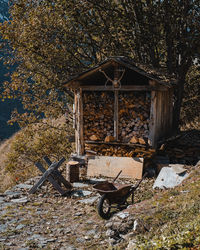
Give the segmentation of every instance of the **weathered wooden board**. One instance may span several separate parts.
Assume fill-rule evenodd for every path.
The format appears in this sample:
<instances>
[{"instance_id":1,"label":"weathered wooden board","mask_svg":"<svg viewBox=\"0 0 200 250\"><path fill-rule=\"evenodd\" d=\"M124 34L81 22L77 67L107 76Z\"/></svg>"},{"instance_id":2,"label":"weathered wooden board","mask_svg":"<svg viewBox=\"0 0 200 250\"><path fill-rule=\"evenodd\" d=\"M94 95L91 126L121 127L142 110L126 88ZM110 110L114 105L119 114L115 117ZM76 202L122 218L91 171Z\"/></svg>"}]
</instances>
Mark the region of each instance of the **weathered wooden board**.
<instances>
[{"instance_id":1,"label":"weathered wooden board","mask_svg":"<svg viewBox=\"0 0 200 250\"><path fill-rule=\"evenodd\" d=\"M113 157L101 156L97 156L93 159L89 159L88 164L88 168L87 173L88 177L101 176L112 177L116 177L120 170L122 170L120 177L125 178L131 178L140 179L142 178L143 166L143 158L139 158L121 157Z\"/></svg>"}]
</instances>

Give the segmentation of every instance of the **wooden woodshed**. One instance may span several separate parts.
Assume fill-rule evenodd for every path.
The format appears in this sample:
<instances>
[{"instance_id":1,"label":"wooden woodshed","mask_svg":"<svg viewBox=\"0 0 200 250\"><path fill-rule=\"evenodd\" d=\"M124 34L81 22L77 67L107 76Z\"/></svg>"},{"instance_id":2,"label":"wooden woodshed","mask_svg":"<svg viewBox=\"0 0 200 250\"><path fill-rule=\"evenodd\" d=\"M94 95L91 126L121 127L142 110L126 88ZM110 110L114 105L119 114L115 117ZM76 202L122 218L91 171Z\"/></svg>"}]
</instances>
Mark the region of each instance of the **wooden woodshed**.
<instances>
[{"instance_id":1,"label":"wooden woodshed","mask_svg":"<svg viewBox=\"0 0 200 250\"><path fill-rule=\"evenodd\" d=\"M72 78L65 83L65 87L74 92L74 122L76 151L77 155L82 156L89 154L94 154L103 156L124 157L143 157L148 150L156 148L158 141L170 135L172 126L173 102L173 84L152 72L146 71L136 66L131 60L124 57L111 57L94 67Z\"/></svg>"}]
</instances>

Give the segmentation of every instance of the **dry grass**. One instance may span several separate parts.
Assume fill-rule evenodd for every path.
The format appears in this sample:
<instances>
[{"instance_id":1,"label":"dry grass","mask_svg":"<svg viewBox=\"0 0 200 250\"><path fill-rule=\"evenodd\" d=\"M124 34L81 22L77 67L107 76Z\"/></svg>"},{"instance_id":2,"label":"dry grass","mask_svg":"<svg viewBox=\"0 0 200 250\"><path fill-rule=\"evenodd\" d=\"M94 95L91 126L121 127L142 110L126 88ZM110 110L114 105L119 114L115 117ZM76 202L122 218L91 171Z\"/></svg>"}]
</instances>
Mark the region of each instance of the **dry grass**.
<instances>
[{"instance_id":1,"label":"dry grass","mask_svg":"<svg viewBox=\"0 0 200 250\"><path fill-rule=\"evenodd\" d=\"M2 192L4 191L15 183L15 181L14 177L7 172L5 170L5 163L7 158L7 154L10 150L10 148L11 142L15 140L16 133L10 138L1 142L0 147L0 192Z\"/></svg>"}]
</instances>

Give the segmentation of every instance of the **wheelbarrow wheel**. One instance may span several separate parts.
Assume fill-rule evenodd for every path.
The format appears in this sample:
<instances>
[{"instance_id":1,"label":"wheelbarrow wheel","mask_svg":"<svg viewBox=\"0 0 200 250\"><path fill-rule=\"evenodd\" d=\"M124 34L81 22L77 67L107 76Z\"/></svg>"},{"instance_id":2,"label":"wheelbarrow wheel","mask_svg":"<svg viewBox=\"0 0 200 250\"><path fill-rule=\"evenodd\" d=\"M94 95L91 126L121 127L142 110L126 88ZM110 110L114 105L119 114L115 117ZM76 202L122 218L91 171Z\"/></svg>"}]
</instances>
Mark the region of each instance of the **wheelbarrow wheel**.
<instances>
[{"instance_id":1,"label":"wheelbarrow wheel","mask_svg":"<svg viewBox=\"0 0 200 250\"><path fill-rule=\"evenodd\" d=\"M103 195L102 195L99 201L97 206L98 214L104 219L108 219L110 218L110 214L111 204L110 200L108 199L106 194L105 194Z\"/></svg>"}]
</instances>

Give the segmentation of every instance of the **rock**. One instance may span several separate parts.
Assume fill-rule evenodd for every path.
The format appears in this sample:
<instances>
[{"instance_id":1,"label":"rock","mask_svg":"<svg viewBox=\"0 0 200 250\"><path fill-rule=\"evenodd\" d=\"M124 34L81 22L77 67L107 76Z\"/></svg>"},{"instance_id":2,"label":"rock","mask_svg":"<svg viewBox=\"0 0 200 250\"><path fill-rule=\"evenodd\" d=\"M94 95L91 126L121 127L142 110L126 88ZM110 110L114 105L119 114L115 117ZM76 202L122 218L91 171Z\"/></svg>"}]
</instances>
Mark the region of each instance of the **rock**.
<instances>
[{"instance_id":1,"label":"rock","mask_svg":"<svg viewBox=\"0 0 200 250\"><path fill-rule=\"evenodd\" d=\"M187 178L189 175L186 171L185 169L178 167L174 167L174 163L172 167L163 167L160 172L153 186L153 189L158 188L163 189L168 188L172 188L181 184L183 180Z\"/></svg>"},{"instance_id":2,"label":"rock","mask_svg":"<svg viewBox=\"0 0 200 250\"><path fill-rule=\"evenodd\" d=\"M62 250L76 250L78 248L75 248L75 247L71 245L66 245L68 246L64 246L59 249Z\"/></svg>"},{"instance_id":3,"label":"rock","mask_svg":"<svg viewBox=\"0 0 200 250\"><path fill-rule=\"evenodd\" d=\"M0 232L2 233L6 231L7 229L7 225L0 225Z\"/></svg>"},{"instance_id":4,"label":"rock","mask_svg":"<svg viewBox=\"0 0 200 250\"><path fill-rule=\"evenodd\" d=\"M114 230L118 231L122 223L121 221L115 221L112 223L112 227L110 227Z\"/></svg>"},{"instance_id":5,"label":"rock","mask_svg":"<svg viewBox=\"0 0 200 250\"><path fill-rule=\"evenodd\" d=\"M87 199L79 200L79 202L87 205L92 205L98 200L99 196L95 196Z\"/></svg>"},{"instance_id":6,"label":"rock","mask_svg":"<svg viewBox=\"0 0 200 250\"><path fill-rule=\"evenodd\" d=\"M16 191L8 190L4 192L5 195L11 198L20 197L18 196L22 195L22 192Z\"/></svg>"},{"instance_id":7,"label":"rock","mask_svg":"<svg viewBox=\"0 0 200 250\"><path fill-rule=\"evenodd\" d=\"M126 249L127 250L129 250L138 249L137 245L137 241L135 240L130 240L128 245Z\"/></svg>"},{"instance_id":8,"label":"rock","mask_svg":"<svg viewBox=\"0 0 200 250\"><path fill-rule=\"evenodd\" d=\"M23 224L19 224L16 228L16 230L20 230L26 226Z\"/></svg>"},{"instance_id":9,"label":"rock","mask_svg":"<svg viewBox=\"0 0 200 250\"><path fill-rule=\"evenodd\" d=\"M108 228L112 228L113 222L110 222L106 223L105 227Z\"/></svg>"},{"instance_id":10,"label":"rock","mask_svg":"<svg viewBox=\"0 0 200 250\"><path fill-rule=\"evenodd\" d=\"M73 185L73 187L78 188L90 187L88 186L90 185L82 183L78 182L74 182Z\"/></svg>"},{"instance_id":11,"label":"rock","mask_svg":"<svg viewBox=\"0 0 200 250\"><path fill-rule=\"evenodd\" d=\"M84 243L85 241L86 240L82 238L78 238L77 237L76 242L80 243Z\"/></svg>"},{"instance_id":12,"label":"rock","mask_svg":"<svg viewBox=\"0 0 200 250\"><path fill-rule=\"evenodd\" d=\"M16 199L12 199L11 202L16 203L27 203L28 201L27 197L22 197L24 198Z\"/></svg>"},{"instance_id":13,"label":"rock","mask_svg":"<svg viewBox=\"0 0 200 250\"><path fill-rule=\"evenodd\" d=\"M115 235L115 231L114 231L110 229L107 230L105 235L108 237L113 237Z\"/></svg>"},{"instance_id":14,"label":"rock","mask_svg":"<svg viewBox=\"0 0 200 250\"><path fill-rule=\"evenodd\" d=\"M3 203L5 199L4 197L0 197L0 203Z\"/></svg>"},{"instance_id":15,"label":"rock","mask_svg":"<svg viewBox=\"0 0 200 250\"><path fill-rule=\"evenodd\" d=\"M19 184L15 186L15 188L20 189L27 189L28 190L32 188L33 186L34 185L23 184Z\"/></svg>"},{"instance_id":16,"label":"rock","mask_svg":"<svg viewBox=\"0 0 200 250\"><path fill-rule=\"evenodd\" d=\"M120 212L116 214L116 216L122 219L124 219L128 217L129 215L129 213L127 212Z\"/></svg>"},{"instance_id":17,"label":"rock","mask_svg":"<svg viewBox=\"0 0 200 250\"><path fill-rule=\"evenodd\" d=\"M87 237L88 236L97 234L96 233L96 230L93 229L86 232Z\"/></svg>"},{"instance_id":18,"label":"rock","mask_svg":"<svg viewBox=\"0 0 200 250\"><path fill-rule=\"evenodd\" d=\"M140 233L144 233L146 230L147 232L147 230L144 224L144 221L140 219L136 219L134 222L133 229L135 232Z\"/></svg>"},{"instance_id":19,"label":"rock","mask_svg":"<svg viewBox=\"0 0 200 250\"><path fill-rule=\"evenodd\" d=\"M0 238L0 242L3 242L7 240L7 238Z\"/></svg>"},{"instance_id":20,"label":"rock","mask_svg":"<svg viewBox=\"0 0 200 250\"><path fill-rule=\"evenodd\" d=\"M77 212L79 213L75 213L74 216L77 217L82 216L84 214L81 212Z\"/></svg>"},{"instance_id":21,"label":"rock","mask_svg":"<svg viewBox=\"0 0 200 250\"><path fill-rule=\"evenodd\" d=\"M80 190L76 190L71 192L73 193L71 195L75 197L83 197L91 195L93 193L90 191Z\"/></svg>"},{"instance_id":22,"label":"rock","mask_svg":"<svg viewBox=\"0 0 200 250\"><path fill-rule=\"evenodd\" d=\"M101 178L97 179L99 178L92 178L89 180L90 184L98 184L98 183L106 181L106 179Z\"/></svg>"}]
</instances>

